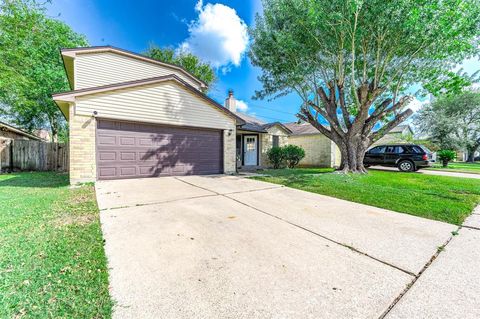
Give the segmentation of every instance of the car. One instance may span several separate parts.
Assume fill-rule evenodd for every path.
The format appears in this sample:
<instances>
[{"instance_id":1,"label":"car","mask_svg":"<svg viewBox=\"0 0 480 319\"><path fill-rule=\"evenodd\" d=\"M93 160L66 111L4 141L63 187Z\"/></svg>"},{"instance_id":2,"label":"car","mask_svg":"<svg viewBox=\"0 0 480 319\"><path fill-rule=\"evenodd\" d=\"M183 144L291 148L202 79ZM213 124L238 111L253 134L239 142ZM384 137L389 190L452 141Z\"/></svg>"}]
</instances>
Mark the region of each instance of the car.
<instances>
[{"instance_id":1,"label":"car","mask_svg":"<svg viewBox=\"0 0 480 319\"><path fill-rule=\"evenodd\" d=\"M367 151L364 158L364 166L367 167L375 165L393 167L397 167L400 171L409 172L417 171L418 169L431 166L433 162L432 152L422 145L410 144L391 144L389 145L379 145L372 148Z\"/></svg>"}]
</instances>

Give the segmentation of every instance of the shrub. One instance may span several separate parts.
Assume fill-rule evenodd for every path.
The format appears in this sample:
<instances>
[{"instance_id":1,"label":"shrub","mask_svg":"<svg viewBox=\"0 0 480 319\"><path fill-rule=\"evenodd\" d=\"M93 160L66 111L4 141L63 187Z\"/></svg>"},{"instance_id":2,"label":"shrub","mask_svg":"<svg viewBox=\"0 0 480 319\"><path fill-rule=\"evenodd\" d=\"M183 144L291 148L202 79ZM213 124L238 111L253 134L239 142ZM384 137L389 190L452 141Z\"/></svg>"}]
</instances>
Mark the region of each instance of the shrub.
<instances>
[{"instance_id":1,"label":"shrub","mask_svg":"<svg viewBox=\"0 0 480 319\"><path fill-rule=\"evenodd\" d=\"M438 157L442 162L443 167L447 167L449 162L455 159L456 158L456 154L455 151L451 150L439 150L437 154Z\"/></svg>"},{"instance_id":2,"label":"shrub","mask_svg":"<svg viewBox=\"0 0 480 319\"><path fill-rule=\"evenodd\" d=\"M278 168L282 167L285 160L283 148L279 147L273 147L267 151L267 156L274 169L278 169Z\"/></svg>"},{"instance_id":3,"label":"shrub","mask_svg":"<svg viewBox=\"0 0 480 319\"><path fill-rule=\"evenodd\" d=\"M284 154L285 162L286 160L288 168L293 168L305 157L305 153L304 149L298 146L294 145L287 145L282 148Z\"/></svg>"}]
</instances>

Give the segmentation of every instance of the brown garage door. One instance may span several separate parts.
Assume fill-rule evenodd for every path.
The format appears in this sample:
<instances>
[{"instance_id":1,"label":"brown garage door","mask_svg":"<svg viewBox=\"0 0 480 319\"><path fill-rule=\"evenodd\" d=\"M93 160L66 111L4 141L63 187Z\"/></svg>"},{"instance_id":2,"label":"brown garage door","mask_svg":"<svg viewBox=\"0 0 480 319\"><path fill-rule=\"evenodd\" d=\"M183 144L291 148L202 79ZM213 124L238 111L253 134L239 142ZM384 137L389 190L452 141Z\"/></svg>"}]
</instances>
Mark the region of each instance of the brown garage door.
<instances>
[{"instance_id":1,"label":"brown garage door","mask_svg":"<svg viewBox=\"0 0 480 319\"><path fill-rule=\"evenodd\" d=\"M97 172L99 179L117 179L126 178L200 174L215 174L223 172L223 143L221 131L204 129L154 125L150 124L115 121L98 120L97 129Z\"/></svg>"}]
</instances>

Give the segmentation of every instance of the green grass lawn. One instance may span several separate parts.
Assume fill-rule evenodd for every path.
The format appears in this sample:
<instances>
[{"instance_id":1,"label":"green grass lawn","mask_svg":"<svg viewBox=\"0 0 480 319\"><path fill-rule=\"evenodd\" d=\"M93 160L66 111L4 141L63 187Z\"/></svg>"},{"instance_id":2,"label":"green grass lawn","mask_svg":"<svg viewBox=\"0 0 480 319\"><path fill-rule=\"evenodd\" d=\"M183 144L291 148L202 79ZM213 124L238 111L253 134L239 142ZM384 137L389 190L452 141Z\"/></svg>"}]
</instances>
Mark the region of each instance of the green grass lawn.
<instances>
[{"instance_id":1,"label":"green grass lawn","mask_svg":"<svg viewBox=\"0 0 480 319\"><path fill-rule=\"evenodd\" d=\"M460 225L480 201L480 180L409 173L378 171L371 170L365 175L347 175L336 173L324 173L329 170L324 168L322 173L316 169L283 169L279 170L266 170L261 173L272 176L254 177L257 179L307 191L317 193L400 212Z\"/></svg>"},{"instance_id":2,"label":"green grass lawn","mask_svg":"<svg viewBox=\"0 0 480 319\"><path fill-rule=\"evenodd\" d=\"M426 169L433 170L439 170L455 172L470 173L476 174L480 174L480 162L471 163L459 162L450 162L447 167L443 167L441 163L435 163L432 167Z\"/></svg>"},{"instance_id":3,"label":"green grass lawn","mask_svg":"<svg viewBox=\"0 0 480 319\"><path fill-rule=\"evenodd\" d=\"M63 174L49 173L20 173L0 175L0 318L111 318L112 302L109 297L108 284L108 276L98 212L93 186L89 185L74 189L68 189L68 176Z\"/></svg>"}]
</instances>

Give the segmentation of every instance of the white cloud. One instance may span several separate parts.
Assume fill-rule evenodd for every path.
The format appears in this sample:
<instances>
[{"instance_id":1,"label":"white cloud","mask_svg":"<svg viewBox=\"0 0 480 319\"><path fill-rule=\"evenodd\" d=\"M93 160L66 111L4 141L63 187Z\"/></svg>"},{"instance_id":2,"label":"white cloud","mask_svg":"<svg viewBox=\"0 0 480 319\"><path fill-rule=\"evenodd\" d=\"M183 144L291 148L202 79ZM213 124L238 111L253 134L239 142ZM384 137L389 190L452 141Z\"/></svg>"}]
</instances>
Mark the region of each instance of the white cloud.
<instances>
[{"instance_id":1,"label":"white cloud","mask_svg":"<svg viewBox=\"0 0 480 319\"><path fill-rule=\"evenodd\" d=\"M429 98L423 101L418 100L420 99L414 98L407 106L407 108L409 108L415 113L420 110L423 106L431 102Z\"/></svg>"},{"instance_id":2,"label":"white cloud","mask_svg":"<svg viewBox=\"0 0 480 319\"><path fill-rule=\"evenodd\" d=\"M237 110L242 111L240 112L245 112L248 110L248 106L247 103L241 100L236 100L236 106Z\"/></svg>"},{"instance_id":3,"label":"white cloud","mask_svg":"<svg viewBox=\"0 0 480 319\"><path fill-rule=\"evenodd\" d=\"M214 68L221 68L225 71L232 65L239 66L248 44L247 24L239 17L234 9L222 4L215 4L207 3L205 6L201 0L196 4L195 9L199 14L198 18L190 23L189 28L190 35L180 46L180 50L185 50L198 56L203 60L210 63Z\"/></svg>"}]
</instances>

